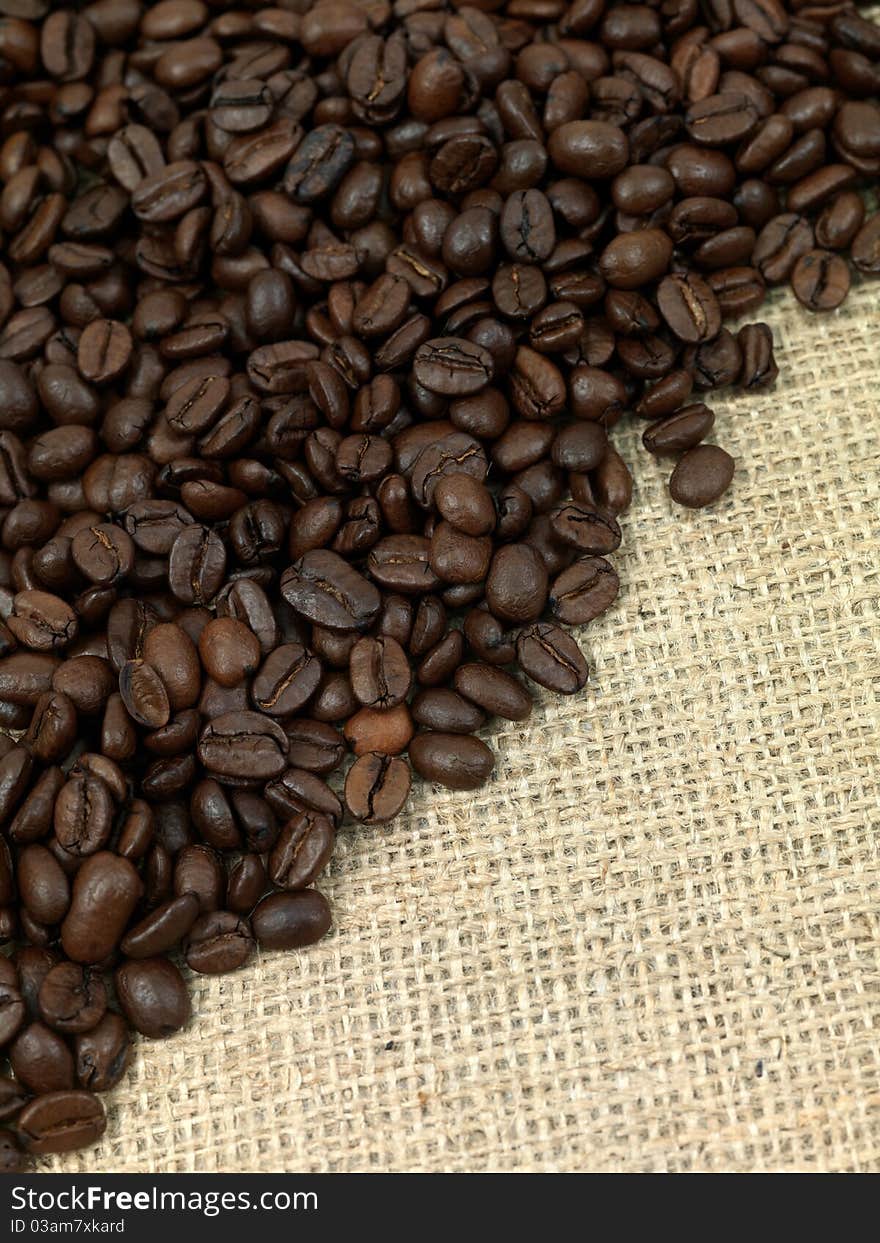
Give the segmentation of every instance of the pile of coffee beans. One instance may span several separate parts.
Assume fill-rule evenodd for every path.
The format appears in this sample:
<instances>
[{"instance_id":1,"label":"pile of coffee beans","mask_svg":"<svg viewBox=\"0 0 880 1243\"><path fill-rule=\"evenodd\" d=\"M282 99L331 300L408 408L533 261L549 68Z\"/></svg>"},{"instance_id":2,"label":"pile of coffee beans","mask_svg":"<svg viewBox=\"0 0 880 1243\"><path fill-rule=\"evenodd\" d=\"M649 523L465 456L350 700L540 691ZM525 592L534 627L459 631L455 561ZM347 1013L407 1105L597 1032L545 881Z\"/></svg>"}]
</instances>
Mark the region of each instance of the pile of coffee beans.
<instances>
[{"instance_id":1,"label":"pile of coffee beans","mask_svg":"<svg viewBox=\"0 0 880 1243\"><path fill-rule=\"evenodd\" d=\"M734 460L714 443L710 389L769 386L778 375L766 324L725 325L759 309L769 287L789 282L804 307L829 312L845 299L852 275L880 274L880 215L865 211L880 165L880 28L841 0L474 0L281 0L275 8L207 0L100 0L63 8L43 0L0 0L0 942L0 1166L94 1141L105 1125L100 1096L125 1074L131 1030L159 1038L181 1029L191 1013L184 972L229 972L263 949L307 946L330 928L328 903L315 888L345 813L369 827L392 819L408 799L412 767L423 779L470 791L490 778L494 753L477 734L494 718L522 723L532 710L531 683L567 695L584 687L589 668L568 627L588 624L615 600L619 581L611 563L633 482L608 433L625 413L644 420L647 452L673 461L671 498L694 509L715 502L732 483Z\"/></svg>"}]
</instances>

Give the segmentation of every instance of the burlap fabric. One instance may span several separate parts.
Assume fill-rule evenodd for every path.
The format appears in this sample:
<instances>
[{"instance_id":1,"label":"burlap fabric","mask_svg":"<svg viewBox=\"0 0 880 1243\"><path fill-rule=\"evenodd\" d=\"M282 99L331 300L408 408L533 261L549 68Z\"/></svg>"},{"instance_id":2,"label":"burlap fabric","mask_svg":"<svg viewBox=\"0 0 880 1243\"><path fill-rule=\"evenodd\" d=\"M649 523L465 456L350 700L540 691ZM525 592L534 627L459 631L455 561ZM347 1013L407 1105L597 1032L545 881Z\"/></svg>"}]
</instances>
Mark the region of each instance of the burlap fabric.
<instances>
[{"instance_id":1,"label":"burlap fabric","mask_svg":"<svg viewBox=\"0 0 880 1243\"><path fill-rule=\"evenodd\" d=\"M406 813L387 829L344 829L324 888L334 907L336 931L316 948L266 956L234 977L193 980L196 1017L188 1030L167 1042L141 1043L127 1081L108 1098L108 1131L99 1148L43 1163L46 1169L73 1171L867 1170L880 1168L880 851L877 840L880 536L880 284L860 286L839 314L815 318L780 294L767 310L784 376L775 393L716 400L718 440L739 460L735 487L714 509L694 514L672 506L665 488L668 468L643 453L635 426L617 438L636 471L637 491L618 561L624 589L616 606L581 635L594 672L585 694L566 701L544 696L527 725L498 729L496 779L475 797L416 784Z\"/></svg>"}]
</instances>

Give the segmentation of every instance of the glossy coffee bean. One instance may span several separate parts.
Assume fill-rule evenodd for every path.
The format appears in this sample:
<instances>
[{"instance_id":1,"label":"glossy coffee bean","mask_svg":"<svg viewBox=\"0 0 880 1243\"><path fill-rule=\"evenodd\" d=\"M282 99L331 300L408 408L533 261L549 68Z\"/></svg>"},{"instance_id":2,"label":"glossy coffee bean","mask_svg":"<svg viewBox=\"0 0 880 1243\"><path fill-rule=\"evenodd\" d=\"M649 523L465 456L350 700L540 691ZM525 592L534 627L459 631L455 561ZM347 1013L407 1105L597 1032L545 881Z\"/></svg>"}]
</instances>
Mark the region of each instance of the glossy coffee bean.
<instances>
[{"instance_id":1,"label":"glossy coffee bean","mask_svg":"<svg viewBox=\"0 0 880 1243\"><path fill-rule=\"evenodd\" d=\"M689 508L701 508L714 502L726 491L732 480L735 467L734 460L724 450L714 445L698 445L683 456L673 472L670 482L670 494L675 501Z\"/></svg>"},{"instance_id":2,"label":"glossy coffee bean","mask_svg":"<svg viewBox=\"0 0 880 1243\"><path fill-rule=\"evenodd\" d=\"M150 1038L164 1038L181 1029L188 1022L191 1011L189 998L184 981L178 969L168 959L155 957L124 962L115 972L115 985L118 998L128 1022L135 1030Z\"/></svg>"}]
</instances>

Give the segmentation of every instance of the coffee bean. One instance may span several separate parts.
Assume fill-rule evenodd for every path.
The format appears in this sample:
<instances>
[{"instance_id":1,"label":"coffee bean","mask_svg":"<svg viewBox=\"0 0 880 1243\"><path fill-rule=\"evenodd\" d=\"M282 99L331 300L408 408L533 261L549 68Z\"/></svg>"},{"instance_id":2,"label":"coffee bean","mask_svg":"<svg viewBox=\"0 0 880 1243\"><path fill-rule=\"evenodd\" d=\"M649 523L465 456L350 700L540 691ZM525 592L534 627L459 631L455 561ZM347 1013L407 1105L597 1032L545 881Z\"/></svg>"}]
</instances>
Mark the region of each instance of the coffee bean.
<instances>
[{"instance_id":1,"label":"coffee bean","mask_svg":"<svg viewBox=\"0 0 880 1243\"><path fill-rule=\"evenodd\" d=\"M116 320L97 319L85 327L80 338L77 353L77 366L84 379L100 385L109 383L118 378L128 365L131 358L132 342L128 329Z\"/></svg>"},{"instance_id":2,"label":"coffee bean","mask_svg":"<svg viewBox=\"0 0 880 1243\"><path fill-rule=\"evenodd\" d=\"M76 963L95 964L104 962L118 945L131 914L143 891L143 885L134 867L129 861L102 850L83 861L74 878L71 904L61 926L61 944L66 954Z\"/></svg>"},{"instance_id":3,"label":"coffee bean","mask_svg":"<svg viewBox=\"0 0 880 1243\"><path fill-rule=\"evenodd\" d=\"M280 645L268 656L253 680L251 691L251 697L256 708L270 716L287 717L299 712L318 688L322 673L321 662L298 643Z\"/></svg>"},{"instance_id":4,"label":"coffee bean","mask_svg":"<svg viewBox=\"0 0 880 1243\"><path fill-rule=\"evenodd\" d=\"M131 1049L126 1022L118 1013L108 1011L96 1026L76 1036L75 1045L76 1077L81 1087L91 1092L101 1092L111 1090L123 1077L128 1065Z\"/></svg>"},{"instance_id":5,"label":"coffee bean","mask_svg":"<svg viewBox=\"0 0 880 1243\"><path fill-rule=\"evenodd\" d=\"M877 274L880 270L880 213L874 213L859 230L852 243L852 262L859 272L868 275Z\"/></svg>"},{"instance_id":6,"label":"coffee bean","mask_svg":"<svg viewBox=\"0 0 880 1243\"><path fill-rule=\"evenodd\" d=\"M231 911L217 911L200 916L191 928L186 941L185 956L187 964L191 969L203 974L221 974L237 969L245 964L253 953L254 943L249 922L246 918Z\"/></svg>"},{"instance_id":7,"label":"coffee bean","mask_svg":"<svg viewBox=\"0 0 880 1243\"><path fill-rule=\"evenodd\" d=\"M733 458L716 445L698 445L683 456L673 472L670 482L670 493L675 501L690 508L701 508L716 501L727 489L732 481L735 465Z\"/></svg>"},{"instance_id":8,"label":"coffee bean","mask_svg":"<svg viewBox=\"0 0 880 1243\"><path fill-rule=\"evenodd\" d=\"M181 1029L189 1020L191 1009L185 983L178 969L167 959L156 957L125 961L115 972L116 992L124 1013L131 1026L142 1034L151 1038L164 1038Z\"/></svg>"},{"instance_id":9,"label":"coffee bean","mask_svg":"<svg viewBox=\"0 0 880 1243\"><path fill-rule=\"evenodd\" d=\"M259 713L244 710L224 713L216 717L205 726L198 741L198 756L205 767L222 781L229 784L249 784L269 780L284 771L288 748L287 738L280 726Z\"/></svg>"},{"instance_id":10,"label":"coffee bean","mask_svg":"<svg viewBox=\"0 0 880 1243\"><path fill-rule=\"evenodd\" d=\"M301 891L288 893L279 892L268 895L262 899L253 912L251 920L254 936L262 948L271 950L299 948L317 942L328 932L331 925L331 913L326 899L315 890L306 889Z\"/></svg>"},{"instance_id":11,"label":"coffee bean","mask_svg":"<svg viewBox=\"0 0 880 1243\"><path fill-rule=\"evenodd\" d=\"M684 276L674 275L664 277L658 286L657 297L659 309L670 328L679 340L694 343L710 340L717 334L721 326L721 312L712 289L700 276L691 273Z\"/></svg>"},{"instance_id":12,"label":"coffee bean","mask_svg":"<svg viewBox=\"0 0 880 1243\"><path fill-rule=\"evenodd\" d=\"M810 310L819 311L832 310L841 304L849 291L850 283L849 269L845 260L832 252L817 249L808 252L799 258L792 272L791 281L792 287L799 301Z\"/></svg>"},{"instance_id":13,"label":"coffee bean","mask_svg":"<svg viewBox=\"0 0 880 1243\"><path fill-rule=\"evenodd\" d=\"M74 1061L68 1045L64 1038L40 1021L35 1021L21 1028L11 1043L8 1054L10 1064L16 1079L37 1096L45 1099L46 1094L72 1089L74 1085ZM49 958L43 977L55 965ZM32 1009L37 1010L36 997ZM23 986L22 997L27 995Z\"/></svg>"},{"instance_id":14,"label":"coffee bean","mask_svg":"<svg viewBox=\"0 0 880 1243\"><path fill-rule=\"evenodd\" d=\"M495 615L508 622L523 623L536 620L543 610L547 597L548 583L546 567L539 556L528 544L514 543L500 548L493 558L486 584L486 598L490 608Z\"/></svg>"},{"instance_id":15,"label":"coffee bean","mask_svg":"<svg viewBox=\"0 0 880 1243\"><path fill-rule=\"evenodd\" d=\"M425 779L458 790L471 790L479 788L487 781L494 765L494 758L488 746L480 740L469 735L428 732L415 735L410 745L409 754L414 770Z\"/></svg>"},{"instance_id":16,"label":"coffee bean","mask_svg":"<svg viewBox=\"0 0 880 1243\"><path fill-rule=\"evenodd\" d=\"M588 672L587 664L575 640L558 626L547 623L538 623L521 632L517 640L517 657L525 673L538 684L556 693L572 694L582 689L587 680Z\"/></svg>"},{"instance_id":17,"label":"coffee bean","mask_svg":"<svg viewBox=\"0 0 880 1243\"><path fill-rule=\"evenodd\" d=\"M402 808L409 794L410 786L410 772L408 764L398 757L373 753L360 755L348 771L345 784L345 802L351 815L367 824L382 823L392 819Z\"/></svg>"},{"instance_id":18,"label":"coffee bean","mask_svg":"<svg viewBox=\"0 0 880 1243\"><path fill-rule=\"evenodd\" d=\"M437 731L441 733L459 733L466 734L474 732L485 723L485 714L472 702L456 692L445 688L436 688L421 691L414 697L412 707L413 720L425 729Z\"/></svg>"},{"instance_id":19,"label":"coffee bean","mask_svg":"<svg viewBox=\"0 0 880 1243\"><path fill-rule=\"evenodd\" d=\"M101 976L93 973L87 968L71 962L60 962L50 970L41 984L38 1004L43 1021L54 1030L64 1033L75 1034L85 1032L95 1027L101 1020L107 1008L107 993Z\"/></svg>"},{"instance_id":20,"label":"coffee bean","mask_svg":"<svg viewBox=\"0 0 880 1243\"><path fill-rule=\"evenodd\" d=\"M170 720L171 711L167 690L157 671L144 660L130 660L121 668L119 676L119 691L127 711L136 723L153 730L160 728Z\"/></svg>"},{"instance_id":21,"label":"coffee bean","mask_svg":"<svg viewBox=\"0 0 880 1243\"><path fill-rule=\"evenodd\" d=\"M562 542L587 553L606 554L619 547L621 540L621 529L613 516L588 503L576 503L572 502L561 506L551 512L550 519L554 533Z\"/></svg>"},{"instance_id":22,"label":"coffee bean","mask_svg":"<svg viewBox=\"0 0 880 1243\"><path fill-rule=\"evenodd\" d=\"M149 958L169 951L179 944L191 928L199 913L199 899L193 892L186 892L159 905L130 930L121 942L120 949L127 957L136 959Z\"/></svg>"},{"instance_id":23,"label":"coffee bean","mask_svg":"<svg viewBox=\"0 0 880 1243\"><path fill-rule=\"evenodd\" d=\"M510 720L521 721L527 719L532 709L532 701L527 691L512 675L494 666L475 663L465 663L456 670L453 680L453 686L460 695L474 703L490 715L496 715Z\"/></svg>"},{"instance_id":24,"label":"coffee bean","mask_svg":"<svg viewBox=\"0 0 880 1243\"><path fill-rule=\"evenodd\" d=\"M708 435L714 423L714 412L702 403L695 403L679 409L675 414L651 424L644 433L642 439L646 449L655 455L675 455L692 448Z\"/></svg>"},{"instance_id":25,"label":"coffee bean","mask_svg":"<svg viewBox=\"0 0 880 1243\"><path fill-rule=\"evenodd\" d=\"M28 1103L18 1117L16 1128L19 1139L26 1151L35 1155L66 1152L94 1143L104 1133L106 1121L103 1107L97 1097L86 1091L64 1090L45 1093Z\"/></svg>"},{"instance_id":26,"label":"coffee bean","mask_svg":"<svg viewBox=\"0 0 880 1243\"><path fill-rule=\"evenodd\" d=\"M461 338L448 337L431 340L420 346L416 353L413 366L414 375L420 384L429 391L448 396L460 396L479 392L491 382L494 370L493 359L485 349Z\"/></svg>"},{"instance_id":27,"label":"coffee bean","mask_svg":"<svg viewBox=\"0 0 880 1243\"><path fill-rule=\"evenodd\" d=\"M307 552L286 570L281 578L281 593L293 610L311 622L335 630L346 631L367 629L380 609L380 596L375 586L353 569L338 554L322 549Z\"/></svg>"}]
</instances>

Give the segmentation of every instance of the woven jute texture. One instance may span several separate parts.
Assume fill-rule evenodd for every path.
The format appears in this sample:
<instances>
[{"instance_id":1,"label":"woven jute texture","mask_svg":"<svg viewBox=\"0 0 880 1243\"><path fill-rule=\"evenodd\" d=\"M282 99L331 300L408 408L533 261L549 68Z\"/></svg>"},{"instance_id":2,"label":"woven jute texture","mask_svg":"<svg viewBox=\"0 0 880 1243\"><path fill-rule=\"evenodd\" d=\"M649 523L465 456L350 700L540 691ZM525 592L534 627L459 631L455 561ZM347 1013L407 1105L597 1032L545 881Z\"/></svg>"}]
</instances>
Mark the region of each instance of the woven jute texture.
<instances>
[{"instance_id":1,"label":"woven jute texture","mask_svg":"<svg viewBox=\"0 0 880 1243\"><path fill-rule=\"evenodd\" d=\"M141 1043L127 1080L108 1098L109 1128L99 1148L42 1163L45 1169L80 1171L870 1170L880 1168L880 888L878 743L880 528L880 284L864 284L833 317L813 317L779 294L767 310L783 374L775 392L716 399L717 436L739 461L734 487L718 506L695 514L672 506L665 488L668 468L642 451L636 426L616 436L636 472L637 490L618 563L623 586L617 605L580 635L593 672L587 690L570 701L542 696L529 722L493 733L499 756L495 780L474 796L416 783L406 813L385 829L344 829L323 887L334 907L335 931L305 952L269 954L233 977L193 980L195 1020L168 1042Z\"/></svg>"}]
</instances>

